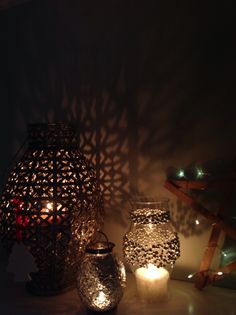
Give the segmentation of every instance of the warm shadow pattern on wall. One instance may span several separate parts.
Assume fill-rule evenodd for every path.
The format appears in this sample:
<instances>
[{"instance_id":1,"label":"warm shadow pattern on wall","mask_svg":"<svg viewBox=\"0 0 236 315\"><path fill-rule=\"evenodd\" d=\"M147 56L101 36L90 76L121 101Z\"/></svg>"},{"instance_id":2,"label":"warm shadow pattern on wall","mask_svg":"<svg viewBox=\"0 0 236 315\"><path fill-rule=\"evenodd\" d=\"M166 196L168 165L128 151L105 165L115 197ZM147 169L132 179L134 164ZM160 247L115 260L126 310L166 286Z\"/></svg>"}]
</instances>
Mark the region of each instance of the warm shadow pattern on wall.
<instances>
[{"instance_id":1,"label":"warm shadow pattern on wall","mask_svg":"<svg viewBox=\"0 0 236 315\"><path fill-rule=\"evenodd\" d=\"M165 179L165 170L170 166L184 166L194 161L205 160L207 155L211 158L217 155L230 155L236 140L232 137L234 126L232 119L236 114L234 98L235 48L232 43L235 20L230 9L232 2L228 0L213 7L206 2L203 9L197 1L183 1L181 6L177 6L175 1L162 2L150 1L123 2L106 0L102 2L71 0L31 1L0 13L0 34L1 38L0 63L0 113L3 118L0 139L4 151L1 156L1 172L3 172L10 159L23 140L27 123L64 121L75 125L79 135L81 151L94 162L104 194L107 213L118 223L124 226L127 214L124 210L129 196L138 192L157 194ZM197 233L191 227L185 231L187 235Z\"/></svg>"}]
</instances>

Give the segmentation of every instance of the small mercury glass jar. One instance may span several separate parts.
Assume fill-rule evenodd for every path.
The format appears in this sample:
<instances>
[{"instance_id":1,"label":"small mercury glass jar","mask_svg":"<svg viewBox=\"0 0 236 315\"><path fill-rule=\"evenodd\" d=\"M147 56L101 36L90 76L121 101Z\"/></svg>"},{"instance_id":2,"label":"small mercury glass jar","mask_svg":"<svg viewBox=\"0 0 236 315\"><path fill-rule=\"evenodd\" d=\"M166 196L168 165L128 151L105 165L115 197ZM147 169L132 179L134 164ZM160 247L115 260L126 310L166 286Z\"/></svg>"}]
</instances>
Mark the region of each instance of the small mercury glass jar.
<instances>
[{"instance_id":1,"label":"small mercury glass jar","mask_svg":"<svg viewBox=\"0 0 236 315\"><path fill-rule=\"evenodd\" d=\"M170 273L174 264L180 253L180 248L179 239L170 220L170 215L168 203L168 199L158 200L137 199L132 202L133 209L131 213L131 225L129 231L124 235L123 248L125 258L130 268L135 273L137 287L140 298L147 301L152 302L165 300L168 295L168 282Z\"/></svg>"},{"instance_id":2,"label":"small mercury glass jar","mask_svg":"<svg viewBox=\"0 0 236 315\"><path fill-rule=\"evenodd\" d=\"M82 302L89 309L93 311L107 311L116 307L122 297L125 286L126 278L125 269L123 264L112 252L114 244L108 241L104 242L99 241L92 243L87 246L85 254L80 265L77 281L77 289Z\"/></svg>"}]
</instances>

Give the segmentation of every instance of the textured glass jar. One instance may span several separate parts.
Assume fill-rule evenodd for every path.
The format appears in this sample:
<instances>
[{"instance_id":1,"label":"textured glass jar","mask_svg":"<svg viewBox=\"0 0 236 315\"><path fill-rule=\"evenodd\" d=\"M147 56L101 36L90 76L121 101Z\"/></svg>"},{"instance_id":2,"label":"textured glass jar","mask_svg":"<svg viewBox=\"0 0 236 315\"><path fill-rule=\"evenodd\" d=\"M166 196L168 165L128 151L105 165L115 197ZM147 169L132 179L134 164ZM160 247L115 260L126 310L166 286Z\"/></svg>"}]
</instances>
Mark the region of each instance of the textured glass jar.
<instances>
[{"instance_id":1,"label":"textured glass jar","mask_svg":"<svg viewBox=\"0 0 236 315\"><path fill-rule=\"evenodd\" d=\"M124 235L123 249L125 258L130 268L135 274L139 293L144 299L151 300L161 300L166 297L167 289L167 283L169 279L169 274L176 260L180 254L180 248L179 239L170 220L170 214L169 210L168 199L156 200L141 200L139 199L132 202L133 209L131 213L131 225L129 231Z\"/></svg>"},{"instance_id":2,"label":"textured glass jar","mask_svg":"<svg viewBox=\"0 0 236 315\"><path fill-rule=\"evenodd\" d=\"M126 278L125 269L123 264L120 260L116 258L112 251L114 244L110 242L98 242L90 245L86 248L86 252L82 261L79 267L77 282L78 293L82 301L90 310L97 311L107 311L116 307L122 297L125 286Z\"/></svg>"}]
</instances>

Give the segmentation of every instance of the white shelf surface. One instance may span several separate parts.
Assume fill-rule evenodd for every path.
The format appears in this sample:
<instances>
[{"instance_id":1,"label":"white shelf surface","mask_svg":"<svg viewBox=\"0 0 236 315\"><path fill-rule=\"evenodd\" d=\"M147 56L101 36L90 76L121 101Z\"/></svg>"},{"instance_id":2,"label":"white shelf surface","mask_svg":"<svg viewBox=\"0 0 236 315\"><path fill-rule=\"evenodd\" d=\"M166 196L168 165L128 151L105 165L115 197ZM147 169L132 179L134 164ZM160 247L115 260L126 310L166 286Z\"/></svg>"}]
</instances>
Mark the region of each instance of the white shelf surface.
<instances>
[{"instance_id":1,"label":"white shelf surface","mask_svg":"<svg viewBox=\"0 0 236 315\"><path fill-rule=\"evenodd\" d=\"M169 288L170 294L168 301L157 304L151 304L140 302L137 294L135 280L132 274L127 274L127 286L124 295L117 308L109 312L109 314L124 315L202 315L236 315L236 290L227 289L216 287L207 287L204 291L199 291L195 288L193 283L171 280ZM90 314L81 303L76 290L73 290L61 295L50 297L38 297L28 294L23 283L16 283L9 281L0 285L0 315L77 315Z\"/></svg>"}]
</instances>

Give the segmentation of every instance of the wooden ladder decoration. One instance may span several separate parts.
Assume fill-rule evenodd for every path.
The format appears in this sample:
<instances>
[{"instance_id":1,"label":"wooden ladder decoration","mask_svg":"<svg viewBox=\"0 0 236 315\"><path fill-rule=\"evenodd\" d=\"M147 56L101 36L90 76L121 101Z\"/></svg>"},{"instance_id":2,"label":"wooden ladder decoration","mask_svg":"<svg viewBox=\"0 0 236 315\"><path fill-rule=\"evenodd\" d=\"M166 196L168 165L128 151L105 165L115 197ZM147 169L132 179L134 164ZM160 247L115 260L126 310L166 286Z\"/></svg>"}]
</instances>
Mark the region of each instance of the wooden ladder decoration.
<instances>
[{"instance_id":1,"label":"wooden ladder decoration","mask_svg":"<svg viewBox=\"0 0 236 315\"><path fill-rule=\"evenodd\" d=\"M206 250L205 251L202 258L199 270L196 274L195 282L195 286L200 290L227 274L236 270L236 260L230 263L221 267L213 273L210 272L210 266L216 250L221 232L223 232L236 241L236 229L232 227L224 221L221 217L219 211L217 215L213 214L198 202L191 196L187 193L192 189L199 190L207 189L216 190L225 190L232 186L232 183L236 183L235 179L230 180L190 180L192 181L184 180L167 180L163 186L175 195L183 202L190 206L194 210L206 218L212 225L212 229Z\"/></svg>"}]
</instances>

